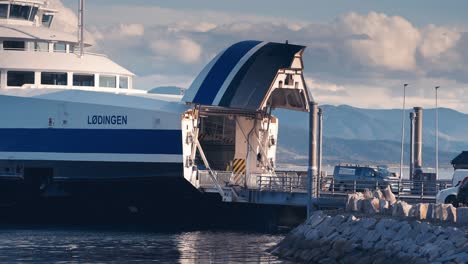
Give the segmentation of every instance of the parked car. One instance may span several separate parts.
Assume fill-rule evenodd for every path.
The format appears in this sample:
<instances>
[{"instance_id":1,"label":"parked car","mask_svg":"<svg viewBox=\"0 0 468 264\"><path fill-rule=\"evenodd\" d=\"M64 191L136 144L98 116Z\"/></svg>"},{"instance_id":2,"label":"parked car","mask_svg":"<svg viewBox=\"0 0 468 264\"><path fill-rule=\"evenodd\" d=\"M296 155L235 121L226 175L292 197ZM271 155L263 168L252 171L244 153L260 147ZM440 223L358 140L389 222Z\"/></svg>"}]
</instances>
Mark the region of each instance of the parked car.
<instances>
[{"instance_id":1,"label":"parked car","mask_svg":"<svg viewBox=\"0 0 468 264\"><path fill-rule=\"evenodd\" d=\"M458 206L458 200L457 198L459 187L462 181L467 177L468 177L468 170L466 169L456 169L452 177L452 187L439 191L436 196L436 202L439 203L453 204L454 206Z\"/></svg>"},{"instance_id":2,"label":"parked car","mask_svg":"<svg viewBox=\"0 0 468 264\"><path fill-rule=\"evenodd\" d=\"M458 189L457 200L460 204L462 204L466 206L468 206L468 177L466 177L461 183Z\"/></svg>"},{"instance_id":3,"label":"parked car","mask_svg":"<svg viewBox=\"0 0 468 264\"><path fill-rule=\"evenodd\" d=\"M391 186L394 192L398 192L398 183L399 177L397 177L395 173L390 172L385 166L373 166L353 165L347 164L345 165L339 165L334 167L333 182L334 180L332 188L336 191L350 191L352 190L361 191L365 189L375 189L376 186L381 187Z\"/></svg>"}]
</instances>

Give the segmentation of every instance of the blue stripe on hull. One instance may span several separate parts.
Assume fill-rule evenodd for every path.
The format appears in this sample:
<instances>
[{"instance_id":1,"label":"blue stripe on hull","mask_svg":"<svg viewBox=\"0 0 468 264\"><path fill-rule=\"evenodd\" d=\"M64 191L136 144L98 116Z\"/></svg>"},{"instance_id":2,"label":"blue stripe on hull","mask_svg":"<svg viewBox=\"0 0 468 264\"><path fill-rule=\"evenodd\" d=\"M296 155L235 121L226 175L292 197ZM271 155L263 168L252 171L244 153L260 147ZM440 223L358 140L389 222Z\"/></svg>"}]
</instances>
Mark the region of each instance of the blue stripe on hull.
<instances>
[{"instance_id":1,"label":"blue stripe on hull","mask_svg":"<svg viewBox=\"0 0 468 264\"><path fill-rule=\"evenodd\" d=\"M66 153L108 153L131 154L182 154L182 136L180 130L145 130L123 129L0 129L0 152L43 152Z\"/></svg>"}]
</instances>

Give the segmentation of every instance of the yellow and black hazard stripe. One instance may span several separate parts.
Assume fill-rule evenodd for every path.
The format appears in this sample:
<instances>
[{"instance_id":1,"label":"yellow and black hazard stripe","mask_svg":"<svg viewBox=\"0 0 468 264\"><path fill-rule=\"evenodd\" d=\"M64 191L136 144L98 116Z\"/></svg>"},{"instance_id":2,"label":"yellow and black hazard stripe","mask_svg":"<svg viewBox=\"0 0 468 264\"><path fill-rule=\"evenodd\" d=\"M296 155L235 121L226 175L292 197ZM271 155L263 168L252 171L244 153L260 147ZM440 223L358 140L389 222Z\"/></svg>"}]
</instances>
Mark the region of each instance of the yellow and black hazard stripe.
<instances>
[{"instance_id":1,"label":"yellow and black hazard stripe","mask_svg":"<svg viewBox=\"0 0 468 264\"><path fill-rule=\"evenodd\" d=\"M234 183L238 185L243 185L244 176L246 172L246 164L245 159L234 159L233 162L233 170L232 168L234 179Z\"/></svg>"}]
</instances>

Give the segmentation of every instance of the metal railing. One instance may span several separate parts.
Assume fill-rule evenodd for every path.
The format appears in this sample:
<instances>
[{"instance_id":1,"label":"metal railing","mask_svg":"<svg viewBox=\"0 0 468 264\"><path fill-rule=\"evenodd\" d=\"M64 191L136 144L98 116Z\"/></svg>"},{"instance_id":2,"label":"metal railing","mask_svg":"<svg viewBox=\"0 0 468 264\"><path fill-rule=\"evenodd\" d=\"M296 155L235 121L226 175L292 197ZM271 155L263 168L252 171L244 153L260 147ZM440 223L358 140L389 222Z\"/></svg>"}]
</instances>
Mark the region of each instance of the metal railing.
<instances>
[{"instance_id":1,"label":"metal railing","mask_svg":"<svg viewBox=\"0 0 468 264\"><path fill-rule=\"evenodd\" d=\"M447 180L431 181L423 181L402 179L370 180L335 180L333 176L325 175L314 179L314 183L315 192L318 196L323 195L333 195L340 196L355 192L361 192L365 190L373 191L379 189L385 189L388 185L398 198L433 199L439 191L451 187L451 181ZM280 192L303 193L307 193L307 174L299 172L278 172L274 174L253 174L248 177L248 189L263 191ZM222 187L231 186L240 186L244 187L244 185L234 181L233 173L228 171L215 171L215 178ZM209 171L202 170L198 171L200 188L214 188L214 183L210 176Z\"/></svg>"},{"instance_id":2,"label":"metal railing","mask_svg":"<svg viewBox=\"0 0 468 264\"><path fill-rule=\"evenodd\" d=\"M4 48L0 48L0 51L22 51L33 52L52 53L72 54L79 56L80 54L79 50L75 49L74 51L70 51L68 52L65 50L56 50L54 49L50 51L48 49L32 48L24 47L26 48L8 48L2 47ZM96 53L90 52L84 52L84 55L89 55L94 56L103 57L107 58L108 56L105 54Z\"/></svg>"},{"instance_id":3,"label":"metal railing","mask_svg":"<svg viewBox=\"0 0 468 264\"><path fill-rule=\"evenodd\" d=\"M222 187L230 185L232 183L232 179L233 175L232 172L226 171L215 171L214 175L219 184L223 186ZM198 171L199 183L200 187L203 187L207 188L214 187L214 184L212 179L208 170L200 170Z\"/></svg>"},{"instance_id":4,"label":"metal railing","mask_svg":"<svg viewBox=\"0 0 468 264\"><path fill-rule=\"evenodd\" d=\"M331 176L319 177L316 187L318 194L342 195L358 191L383 189L390 185L392 192L399 196L419 198L433 197L441 190L451 187L451 181L447 180L432 181L402 180L397 179L379 180L341 180L337 181ZM296 173L287 175L275 176L257 175L257 186L259 190L264 191L299 192L307 192L307 175Z\"/></svg>"},{"instance_id":5,"label":"metal railing","mask_svg":"<svg viewBox=\"0 0 468 264\"><path fill-rule=\"evenodd\" d=\"M286 174L277 174L276 176L266 175L257 175L256 178L257 179L256 183L257 189L263 191L265 190L272 191L300 192L307 190L307 177L300 176L296 173L288 173Z\"/></svg>"}]
</instances>

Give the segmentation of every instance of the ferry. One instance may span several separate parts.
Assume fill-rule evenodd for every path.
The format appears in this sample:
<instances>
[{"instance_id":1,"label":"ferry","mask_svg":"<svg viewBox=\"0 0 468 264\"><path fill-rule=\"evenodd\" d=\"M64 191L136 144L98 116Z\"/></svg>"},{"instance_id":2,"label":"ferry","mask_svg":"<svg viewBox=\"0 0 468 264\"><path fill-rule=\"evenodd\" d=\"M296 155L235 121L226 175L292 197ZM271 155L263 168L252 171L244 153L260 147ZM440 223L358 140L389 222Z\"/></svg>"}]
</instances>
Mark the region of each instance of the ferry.
<instances>
[{"instance_id":1,"label":"ferry","mask_svg":"<svg viewBox=\"0 0 468 264\"><path fill-rule=\"evenodd\" d=\"M133 84L135 74L114 62L105 55L85 52L92 45L83 38L84 22L81 8L77 36L50 29L58 10L51 9L45 0L0 0L0 201L5 204L35 204L59 198L117 205L132 212L139 212L141 204L162 204L177 197L191 199L206 179L202 173L229 172L233 177L230 184L246 186L253 183L255 175L275 172L278 119L271 114L271 109L282 108L299 111L309 111L309 102L313 99L304 82L302 55L305 47L286 43L275 43L249 40L237 43L220 52L201 72L183 96L154 94L138 89Z\"/></svg>"}]
</instances>

